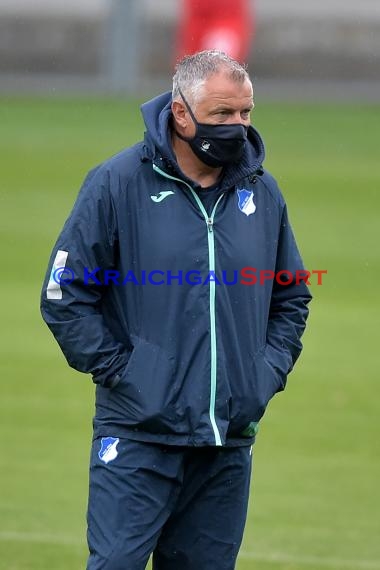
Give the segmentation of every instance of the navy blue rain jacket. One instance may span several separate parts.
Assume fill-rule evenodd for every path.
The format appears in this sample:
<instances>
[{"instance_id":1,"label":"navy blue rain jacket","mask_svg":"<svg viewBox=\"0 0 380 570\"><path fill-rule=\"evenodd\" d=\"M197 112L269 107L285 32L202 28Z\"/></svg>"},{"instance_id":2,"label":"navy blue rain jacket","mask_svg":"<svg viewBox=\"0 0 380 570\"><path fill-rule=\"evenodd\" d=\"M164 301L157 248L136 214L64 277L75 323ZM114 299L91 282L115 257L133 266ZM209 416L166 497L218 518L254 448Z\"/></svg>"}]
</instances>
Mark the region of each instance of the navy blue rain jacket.
<instances>
[{"instance_id":1,"label":"navy blue rain jacket","mask_svg":"<svg viewBox=\"0 0 380 570\"><path fill-rule=\"evenodd\" d=\"M58 342L69 364L77 370L92 374L96 387L95 436L123 436L138 440L181 445L251 445L257 425L273 395L284 389L287 377L302 349L300 340L308 313L307 304L311 297L304 282L281 285L273 278L260 285L260 272L287 270L293 274L303 266L288 220L285 202L273 178L263 170L264 148L259 133L251 126L245 156L239 164L226 168L221 186L221 194L212 212L207 213L198 197L196 184L181 172L175 160L170 141L171 95L166 93L143 105L142 110L147 129L144 141L116 155L91 171L85 180L73 209L53 250L42 292L41 305L42 315Z\"/></svg>"}]
</instances>

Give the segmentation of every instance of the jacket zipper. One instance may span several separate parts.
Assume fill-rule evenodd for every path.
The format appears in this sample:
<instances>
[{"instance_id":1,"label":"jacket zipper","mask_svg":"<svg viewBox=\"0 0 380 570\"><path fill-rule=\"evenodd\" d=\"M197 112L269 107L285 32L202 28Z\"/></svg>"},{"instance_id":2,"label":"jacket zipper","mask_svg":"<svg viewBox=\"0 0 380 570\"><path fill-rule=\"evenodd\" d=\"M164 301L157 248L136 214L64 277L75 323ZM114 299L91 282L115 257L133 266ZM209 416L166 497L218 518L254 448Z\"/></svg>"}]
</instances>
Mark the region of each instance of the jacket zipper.
<instances>
[{"instance_id":1,"label":"jacket zipper","mask_svg":"<svg viewBox=\"0 0 380 570\"><path fill-rule=\"evenodd\" d=\"M209 280L209 285L210 301L209 305L210 309L210 324L211 346L211 378L210 382L211 386L210 403L209 414L214 433L216 445L221 446L222 444L219 431L215 419L216 389L217 385L217 350L216 327L215 310L216 288L215 280ZM208 230L207 234L208 240L209 262L209 271L215 276L215 254L214 233L213 226L216 209L224 194L219 197L209 217L200 199L194 190L190 188L193 195L198 205L204 216Z\"/></svg>"},{"instance_id":2,"label":"jacket zipper","mask_svg":"<svg viewBox=\"0 0 380 570\"><path fill-rule=\"evenodd\" d=\"M215 280L209 279L209 298L210 320L211 354L210 394L210 398L209 415L215 439L216 446L223 446L215 417L216 394L217 386L217 350L216 327L215 310L216 288ZM209 261L209 273L215 275L215 254L214 231L213 227L215 214L217 207L223 196L221 195L214 206L210 216L209 217L200 199L191 186L184 181L180 179L167 174L153 163L153 170L160 174L166 178L179 182L187 186L190 190L195 200L205 219L207 230Z\"/></svg>"}]
</instances>

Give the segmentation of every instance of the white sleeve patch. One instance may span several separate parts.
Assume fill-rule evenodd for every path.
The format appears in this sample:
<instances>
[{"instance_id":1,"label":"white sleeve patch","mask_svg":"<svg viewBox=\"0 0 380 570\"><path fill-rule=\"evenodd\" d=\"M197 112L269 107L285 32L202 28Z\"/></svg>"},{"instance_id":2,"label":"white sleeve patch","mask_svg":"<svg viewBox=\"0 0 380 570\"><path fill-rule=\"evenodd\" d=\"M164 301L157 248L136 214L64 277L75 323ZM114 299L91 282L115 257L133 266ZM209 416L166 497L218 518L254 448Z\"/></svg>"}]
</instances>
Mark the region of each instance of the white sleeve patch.
<instances>
[{"instance_id":1,"label":"white sleeve patch","mask_svg":"<svg viewBox=\"0 0 380 570\"><path fill-rule=\"evenodd\" d=\"M60 277L65 268L68 255L68 251L58 250L54 260L48 284L46 293L47 295L47 299L62 300L62 290L60 284Z\"/></svg>"}]
</instances>

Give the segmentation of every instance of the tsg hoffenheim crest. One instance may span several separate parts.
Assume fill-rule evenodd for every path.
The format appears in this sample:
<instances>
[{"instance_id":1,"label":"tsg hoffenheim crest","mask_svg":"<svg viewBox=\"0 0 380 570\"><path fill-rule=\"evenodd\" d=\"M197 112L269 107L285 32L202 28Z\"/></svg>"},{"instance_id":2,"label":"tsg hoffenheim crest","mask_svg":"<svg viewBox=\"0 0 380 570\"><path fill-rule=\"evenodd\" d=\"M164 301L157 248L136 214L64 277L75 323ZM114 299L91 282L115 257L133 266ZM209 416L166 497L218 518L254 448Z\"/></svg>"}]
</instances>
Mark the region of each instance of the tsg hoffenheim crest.
<instances>
[{"instance_id":1,"label":"tsg hoffenheim crest","mask_svg":"<svg viewBox=\"0 0 380 570\"><path fill-rule=\"evenodd\" d=\"M119 442L119 438L110 437L101 438L101 448L98 454L100 460L107 464L112 461L118 456L117 445Z\"/></svg>"},{"instance_id":2,"label":"tsg hoffenheim crest","mask_svg":"<svg viewBox=\"0 0 380 570\"><path fill-rule=\"evenodd\" d=\"M244 214L248 216L254 213L256 209L256 205L253 201L253 197L254 195L253 191L245 189L237 189L238 199L238 207Z\"/></svg>"}]
</instances>

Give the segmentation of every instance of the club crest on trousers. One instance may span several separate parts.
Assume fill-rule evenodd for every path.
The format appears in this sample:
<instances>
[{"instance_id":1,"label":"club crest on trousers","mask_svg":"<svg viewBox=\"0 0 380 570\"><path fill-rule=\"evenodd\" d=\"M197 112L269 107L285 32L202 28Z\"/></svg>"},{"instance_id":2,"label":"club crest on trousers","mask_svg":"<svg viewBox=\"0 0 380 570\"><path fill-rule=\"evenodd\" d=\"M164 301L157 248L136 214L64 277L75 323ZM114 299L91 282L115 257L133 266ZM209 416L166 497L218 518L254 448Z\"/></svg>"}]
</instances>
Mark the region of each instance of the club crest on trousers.
<instances>
[{"instance_id":1,"label":"club crest on trousers","mask_svg":"<svg viewBox=\"0 0 380 570\"><path fill-rule=\"evenodd\" d=\"M115 459L118 455L117 446L119 442L119 438L109 437L101 438L101 448L98 455L101 461L107 464Z\"/></svg>"}]
</instances>

